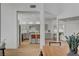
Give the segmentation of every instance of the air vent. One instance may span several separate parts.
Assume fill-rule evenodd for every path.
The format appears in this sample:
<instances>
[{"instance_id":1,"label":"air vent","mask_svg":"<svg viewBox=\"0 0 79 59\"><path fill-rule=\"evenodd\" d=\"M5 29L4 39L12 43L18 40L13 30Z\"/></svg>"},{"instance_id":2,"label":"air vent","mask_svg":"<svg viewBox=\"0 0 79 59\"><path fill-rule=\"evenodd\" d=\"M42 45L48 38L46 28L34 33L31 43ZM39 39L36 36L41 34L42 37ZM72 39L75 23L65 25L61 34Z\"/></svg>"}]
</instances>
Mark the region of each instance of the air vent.
<instances>
[{"instance_id":1,"label":"air vent","mask_svg":"<svg viewBox=\"0 0 79 59\"><path fill-rule=\"evenodd\" d=\"M36 5L30 5L30 8L36 8Z\"/></svg>"}]
</instances>

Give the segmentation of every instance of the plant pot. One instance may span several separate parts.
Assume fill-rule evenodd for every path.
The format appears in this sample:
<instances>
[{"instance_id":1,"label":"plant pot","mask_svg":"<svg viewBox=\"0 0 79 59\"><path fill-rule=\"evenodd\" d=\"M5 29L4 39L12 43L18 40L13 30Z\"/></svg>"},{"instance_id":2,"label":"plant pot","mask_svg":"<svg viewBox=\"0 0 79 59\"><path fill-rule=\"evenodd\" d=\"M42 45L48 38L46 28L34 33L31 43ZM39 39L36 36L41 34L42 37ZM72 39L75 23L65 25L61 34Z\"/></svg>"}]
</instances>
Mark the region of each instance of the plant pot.
<instances>
[{"instance_id":1,"label":"plant pot","mask_svg":"<svg viewBox=\"0 0 79 59\"><path fill-rule=\"evenodd\" d=\"M74 49L70 49L70 53L71 52L75 54L77 54L78 49L76 48Z\"/></svg>"},{"instance_id":2,"label":"plant pot","mask_svg":"<svg viewBox=\"0 0 79 59\"><path fill-rule=\"evenodd\" d=\"M77 48L75 49L70 49L70 52L66 55L69 56L79 56L77 53L78 49Z\"/></svg>"},{"instance_id":3,"label":"plant pot","mask_svg":"<svg viewBox=\"0 0 79 59\"><path fill-rule=\"evenodd\" d=\"M74 54L77 54L78 49L76 47L74 50Z\"/></svg>"}]
</instances>

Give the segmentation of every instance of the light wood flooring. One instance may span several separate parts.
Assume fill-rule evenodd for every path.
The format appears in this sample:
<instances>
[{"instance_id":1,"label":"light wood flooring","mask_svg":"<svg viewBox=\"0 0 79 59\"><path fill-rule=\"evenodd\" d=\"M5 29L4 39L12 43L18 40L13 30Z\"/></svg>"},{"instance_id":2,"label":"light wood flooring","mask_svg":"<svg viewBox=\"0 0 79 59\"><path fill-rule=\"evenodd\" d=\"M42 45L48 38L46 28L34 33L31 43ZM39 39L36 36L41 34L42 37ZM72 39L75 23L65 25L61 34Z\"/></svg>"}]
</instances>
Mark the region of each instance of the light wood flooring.
<instances>
[{"instance_id":1,"label":"light wood flooring","mask_svg":"<svg viewBox=\"0 0 79 59\"><path fill-rule=\"evenodd\" d=\"M26 41L23 41L20 47L16 49L6 49L5 51L5 55L8 56L39 56L40 52L40 48L39 44L31 44L27 41L29 40L24 40Z\"/></svg>"},{"instance_id":2,"label":"light wood flooring","mask_svg":"<svg viewBox=\"0 0 79 59\"><path fill-rule=\"evenodd\" d=\"M5 52L5 56L39 56L40 54L40 44L31 44L30 45L29 40L24 40L21 44L21 46L19 48L15 49L6 49ZM46 45L50 45L48 44L50 40L50 39L47 39L46 41Z\"/></svg>"},{"instance_id":3,"label":"light wood flooring","mask_svg":"<svg viewBox=\"0 0 79 59\"><path fill-rule=\"evenodd\" d=\"M30 45L29 40L24 40L21 44L21 46L19 48L15 49L6 49L5 52L5 56L39 56L40 54L40 44L31 44ZM46 40L46 46L49 46L49 44L48 44L50 40Z\"/></svg>"},{"instance_id":4,"label":"light wood flooring","mask_svg":"<svg viewBox=\"0 0 79 59\"><path fill-rule=\"evenodd\" d=\"M30 45L29 40L26 40L22 42L20 47L16 49L6 49L5 52L5 56L39 56L40 52L40 44L31 44ZM50 40L47 40L46 42L46 46L49 46L49 44L48 44ZM62 42L61 46L62 45L63 46L68 45L64 43L66 42ZM79 52L78 51L78 53L79 53Z\"/></svg>"}]
</instances>

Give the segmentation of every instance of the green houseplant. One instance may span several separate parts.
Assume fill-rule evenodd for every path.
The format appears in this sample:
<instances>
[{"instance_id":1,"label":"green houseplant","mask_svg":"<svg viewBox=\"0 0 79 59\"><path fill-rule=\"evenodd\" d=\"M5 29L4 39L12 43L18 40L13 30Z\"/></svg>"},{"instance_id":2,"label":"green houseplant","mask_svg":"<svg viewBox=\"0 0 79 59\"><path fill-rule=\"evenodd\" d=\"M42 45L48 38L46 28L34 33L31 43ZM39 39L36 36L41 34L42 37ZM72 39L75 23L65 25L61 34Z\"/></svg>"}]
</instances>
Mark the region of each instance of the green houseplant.
<instances>
[{"instance_id":1,"label":"green houseplant","mask_svg":"<svg viewBox=\"0 0 79 59\"><path fill-rule=\"evenodd\" d=\"M70 51L74 53L75 55L77 53L78 49L77 48L79 44L79 36L77 35L73 35L69 36L65 36L67 40L68 46L69 44Z\"/></svg>"}]
</instances>

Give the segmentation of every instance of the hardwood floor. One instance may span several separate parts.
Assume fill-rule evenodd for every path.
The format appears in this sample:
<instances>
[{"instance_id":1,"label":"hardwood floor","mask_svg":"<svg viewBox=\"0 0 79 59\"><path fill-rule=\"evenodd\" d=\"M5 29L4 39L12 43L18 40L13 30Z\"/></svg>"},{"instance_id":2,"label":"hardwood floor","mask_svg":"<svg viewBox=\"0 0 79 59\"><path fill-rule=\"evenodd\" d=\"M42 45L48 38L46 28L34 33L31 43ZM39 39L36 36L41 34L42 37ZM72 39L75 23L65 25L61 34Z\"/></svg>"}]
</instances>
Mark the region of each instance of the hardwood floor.
<instances>
[{"instance_id":1,"label":"hardwood floor","mask_svg":"<svg viewBox=\"0 0 79 59\"><path fill-rule=\"evenodd\" d=\"M6 49L5 51L5 55L8 56L39 56L40 52L40 48L39 44L29 44L28 40L24 40L26 41L23 41L20 47L16 49Z\"/></svg>"},{"instance_id":2,"label":"hardwood floor","mask_svg":"<svg viewBox=\"0 0 79 59\"><path fill-rule=\"evenodd\" d=\"M69 46L67 42L65 41L61 41L61 47L60 44L54 43L49 46L47 45L43 47L42 52L43 56L79 56L79 48L78 46L78 50L77 54L74 54L70 52Z\"/></svg>"},{"instance_id":3,"label":"hardwood floor","mask_svg":"<svg viewBox=\"0 0 79 59\"><path fill-rule=\"evenodd\" d=\"M16 49L6 49L5 52L5 56L39 56L40 52L40 44L31 44L30 45L29 40L26 40L22 42L20 47ZM49 40L46 40L46 45L48 45Z\"/></svg>"},{"instance_id":4,"label":"hardwood floor","mask_svg":"<svg viewBox=\"0 0 79 59\"><path fill-rule=\"evenodd\" d=\"M16 49L6 49L5 52L5 56L39 56L40 54L40 44L29 44L29 41L28 43L29 40L26 40L22 42L20 47ZM67 48L69 47L68 46L66 42L62 42L61 44L63 47L64 45L66 49ZM49 44L48 44L50 40L47 40L46 42L46 46L49 46ZM55 49L54 51L56 51ZM56 45L57 45L57 44L56 43ZM78 49L79 51L79 48ZM49 51L48 52L49 54ZM79 52L78 53L79 55ZM67 47L66 47L66 46L67 46Z\"/></svg>"}]
</instances>

